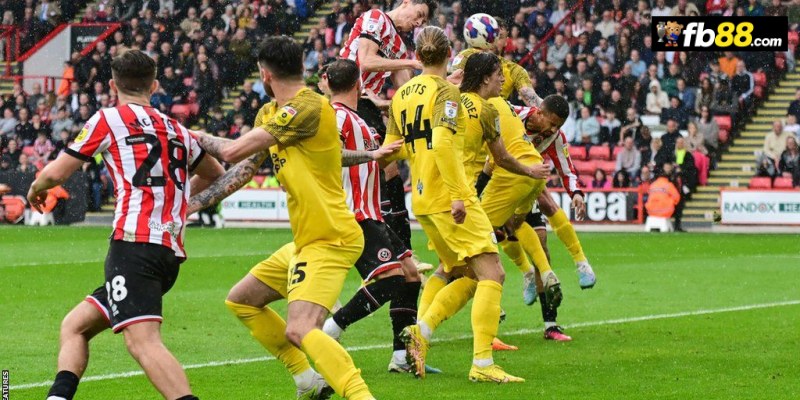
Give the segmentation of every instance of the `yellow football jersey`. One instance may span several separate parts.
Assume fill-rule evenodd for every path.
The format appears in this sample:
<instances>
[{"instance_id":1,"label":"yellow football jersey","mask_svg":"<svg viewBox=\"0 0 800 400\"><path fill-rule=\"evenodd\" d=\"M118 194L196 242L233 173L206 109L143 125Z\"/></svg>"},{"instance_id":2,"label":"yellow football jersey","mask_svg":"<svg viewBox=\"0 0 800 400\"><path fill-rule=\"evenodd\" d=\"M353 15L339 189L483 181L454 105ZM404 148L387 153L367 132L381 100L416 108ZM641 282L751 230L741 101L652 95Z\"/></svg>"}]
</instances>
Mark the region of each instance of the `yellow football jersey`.
<instances>
[{"instance_id":1,"label":"yellow football jersey","mask_svg":"<svg viewBox=\"0 0 800 400\"><path fill-rule=\"evenodd\" d=\"M385 142L390 143L403 138L405 143L396 157L408 159L411 169L412 209L416 215L423 215L449 211L453 200L463 200L467 206L478 201L473 188L468 187L463 164L463 154L465 123L465 115L460 104L460 94L457 88L441 77L430 75L421 75L414 78L398 89L392 100Z\"/></svg>"},{"instance_id":2,"label":"yellow football jersey","mask_svg":"<svg viewBox=\"0 0 800 400\"><path fill-rule=\"evenodd\" d=\"M509 154L521 162L526 165L543 162L543 158L536 149L533 144L525 139L525 126L509 103L500 96L488 99L488 103L492 105L497 109L499 116L500 133ZM499 167L495 169L495 173L502 173L511 174L511 173Z\"/></svg>"},{"instance_id":3,"label":"yellow football jersey","mask_svg":"<svg viewBox=\"0 0 800 400\"><path fill-rule=\"evenodd\" d=\"M501 89L501 97L507 99L515 92L525 87L532 87L532 82L528 73L525 69L516 63L503 57L499 57L501 61L502 69L505 81ZM472 55L483 51L472 48L468 48L459 53L454 59L452 65L452 70L464 69L468 58Z\"/></svg>"},{"instance_id":4,"label":"yellow football jersey","mask_svg":"<svg viewBox=\"0 0 800 400\"><path fill-rule=\"evenodd\" d=\"M360 230L353 214L346 205L341 176L341 147L335 112L327 99L305 87L281 108L274 101L263 106L256 117L254 126L262 126L277 139L278 143L270 148L275 174L287 193L287 204L294 241L298 250L313 242L338 244Z\"/></svg>"},{"instance_id":5,"label":"yellow football jersey","mask_svg":"<svg viewBox=\"0 0 800 400\"><path fill-rule=\"evenodd\" d=\"M489 152L486 144L495 141L500 135L500 123L498 110L475 92L461 93L461 104L466 113L466 128L464 138L464 164L469 186L474 187L477 179L483 169Z\"/></svg>"}]
</instances>

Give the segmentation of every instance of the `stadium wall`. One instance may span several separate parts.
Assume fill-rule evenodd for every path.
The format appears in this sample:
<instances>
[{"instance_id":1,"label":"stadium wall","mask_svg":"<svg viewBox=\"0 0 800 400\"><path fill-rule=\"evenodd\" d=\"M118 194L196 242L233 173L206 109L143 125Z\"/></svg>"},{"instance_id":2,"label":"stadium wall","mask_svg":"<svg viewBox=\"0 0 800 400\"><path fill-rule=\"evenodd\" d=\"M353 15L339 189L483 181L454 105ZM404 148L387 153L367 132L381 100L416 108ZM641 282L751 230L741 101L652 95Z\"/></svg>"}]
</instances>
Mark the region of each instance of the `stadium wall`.
<instances>
[{"instance_id":1,"label":"stadium wall","mask_svg":"<svg viewBox=\"0 0 800 400\"><path fill-rule=\"evenodd\" d=\"M61 77L64 70L64 62L70 59L71 33L71 26L62 24L63 28L55 30L32 49L19 59L23 64L23 69L25 76L36 76ZM41 81L34 79L25 79L23 84L24 90L30 92L33 84Z\"/></svg>"}]
</instances>

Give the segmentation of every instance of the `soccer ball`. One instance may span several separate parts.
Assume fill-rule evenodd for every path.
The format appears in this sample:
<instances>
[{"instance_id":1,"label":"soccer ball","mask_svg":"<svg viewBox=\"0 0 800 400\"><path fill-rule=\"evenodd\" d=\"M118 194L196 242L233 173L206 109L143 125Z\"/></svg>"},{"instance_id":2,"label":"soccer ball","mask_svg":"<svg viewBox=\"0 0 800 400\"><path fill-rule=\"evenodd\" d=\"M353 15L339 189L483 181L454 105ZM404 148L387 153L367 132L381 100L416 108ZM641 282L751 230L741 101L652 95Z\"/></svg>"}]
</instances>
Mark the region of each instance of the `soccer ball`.
<instances>
[{"instance_id":1,"label":"soccer ball","mask_svg":"<svg viewBox=\"0 0 800 400\"><path fill-rule=\"evenodd\" d=\"M499 27L497 21L490 15L483 13L479 13L471 16L466 20L464 27L464 37L466 42L470 47L478 49L489 49L493 44L495 39L498 35L499 31Z\"/></svg>"}]
</instances>

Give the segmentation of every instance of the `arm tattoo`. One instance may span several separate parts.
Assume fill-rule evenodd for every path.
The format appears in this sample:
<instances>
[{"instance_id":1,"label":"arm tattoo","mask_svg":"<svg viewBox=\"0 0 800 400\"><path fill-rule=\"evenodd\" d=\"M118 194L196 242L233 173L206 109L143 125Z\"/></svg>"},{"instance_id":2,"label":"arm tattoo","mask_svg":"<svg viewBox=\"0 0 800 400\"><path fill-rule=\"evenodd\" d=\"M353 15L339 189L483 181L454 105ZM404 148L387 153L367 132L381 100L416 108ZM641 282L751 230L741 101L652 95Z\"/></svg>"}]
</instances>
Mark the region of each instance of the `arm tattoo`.
<instances>
[{"instance_id":1,"label":"arm tattoo","mask_svg":"<svg viewBox=\"0 0 800 400\"><path fill-rule=\"evenodd\" d=\"M529 87L525 87L520 89L518 94L521 99L528 107L533 106L540 107L543 99L537 95L533 88Z\"/></svg>"},{"instance_id":2,"label":"arm tattoo","mask_svg":"<svg viewBox=\"0 0 800 400\"><path fill-rule=\"evenodd\" d=\"M217 137L209 135L204 134L202 135L198 135L197 139L203 149L209 154L215 158L221 159L221 153L226 144L232 142L232 140L224 138Z\"/></svg>"},{"instance_id":3,"label":"arm tattoo","mask_svg":"<svg viewBox=\"0 0 800 400\"><path fill-rule=\"evenodd\" d=\"M373 161L372 153L370 151L342 149L342 166L345 167L353 166Z\"/></svg>"},{"instance_id":4,"label":"arm tattoo","mask_svg":"<svg viewBox=\"0 0 800 400\"><path fill-rule=\"evenodd\" d=\"M190 210L201 210L218 203L225 198L249 182L256 173L263 162L269 155L269 151L264 151L258 153L239 163L234 166L212 184L204 191L191 197L188 205Z\"/></svg>"}]
</instances>

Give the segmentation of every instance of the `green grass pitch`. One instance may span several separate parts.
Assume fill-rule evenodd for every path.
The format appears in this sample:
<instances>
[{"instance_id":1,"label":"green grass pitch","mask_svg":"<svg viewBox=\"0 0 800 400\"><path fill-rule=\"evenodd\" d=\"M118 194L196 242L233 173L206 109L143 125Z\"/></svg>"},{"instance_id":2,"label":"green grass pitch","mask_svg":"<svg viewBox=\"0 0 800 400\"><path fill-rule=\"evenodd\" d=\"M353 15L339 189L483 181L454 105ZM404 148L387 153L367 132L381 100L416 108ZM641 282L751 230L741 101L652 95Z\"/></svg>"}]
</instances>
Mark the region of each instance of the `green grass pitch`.
<instances>
[{"instance_id":1,"label":"green grass pitch","mask_svg":"<svg viewBox=\"0 0 800 400\"><path fill-rule=\"evenodd\" d=\"M549 237L554 267L562 280L565 296L558 320L575 339L568 344L543 341L539 304L527 308L521 301L521 276L509 261L503 305L509 317L500 327L500 338L520 347L520 351L495 353L495 360L507 370L527 379L527 383L502 386L470 383L466 377L472 356L468 308L441 326L429 355L430 364L444 370L443 375L431 375L424 381L385 372L390 357L391 332L386 308L350 328L342 339L378 399L692 399L800 399L800 243L796 235L648 234L583 233L579 236L599 278L594 290L579 291L571 259L553 234ZM268 229L191 230L187 234L189 260L183 266L179 281L165 299L165 323L162 330L168 347L185 366L195 393L202 399L290 399L295 395L292 380L280 364L272 360L222 304L228 290L257 262L291 238L288 230ZM34 229L0 227L0 369L9 370L10 399L44 399L55 370L60 320L70 309L101 282L109 228L56 228ZM93 341L90 365L76 399L153 399L160 398L127 353L121 337L106 332ZM413 239L422 259L435 261L433 254L425 249L425 236L417 231ZM359 278L353 269L340 298L345 302L357 287ZM277 311L285 313L285 303L278 303Z\"/></svg>"}]
</instances>

